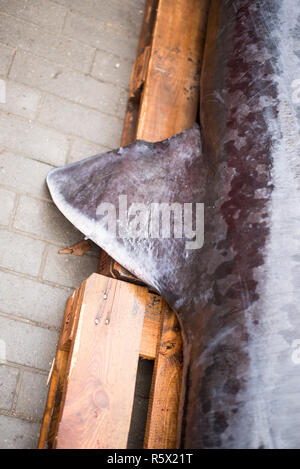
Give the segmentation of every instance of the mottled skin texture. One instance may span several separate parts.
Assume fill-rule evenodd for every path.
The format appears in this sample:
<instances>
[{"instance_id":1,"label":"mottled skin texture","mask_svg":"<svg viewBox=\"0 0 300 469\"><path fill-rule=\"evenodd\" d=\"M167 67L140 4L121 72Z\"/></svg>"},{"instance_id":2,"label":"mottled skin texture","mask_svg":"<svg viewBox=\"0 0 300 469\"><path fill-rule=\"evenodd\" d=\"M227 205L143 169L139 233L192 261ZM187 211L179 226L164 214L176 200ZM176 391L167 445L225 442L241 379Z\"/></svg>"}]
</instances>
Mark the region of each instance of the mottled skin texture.
<instances>
[{"instance_id":1,"label":"mottled skin texture","mask_svg":"<svg viewBox=\"0 0 300 469\"><path fill-rule=\"evenodd\" d=\"M195 308L194 323L184 312L183 322L187 335L192 337L201 310L204 323L202 340L191 340L190 391L187 406L185 444L190 447L253 448L300 447L300 369L293 355L293 345L300 335L299 286L300 217L299 206L299 122L297 116L299 109L293 99L292 81L300 76L299 57L299 25L300 3L291 1L216 1L212 1L201 87L201 118L204 142L204 158L210 169L205 192L206 213L205 244L200 256L203 271L199 278L199 290L206 298L200 299Z\"/></svg>"},{"instance_id":2,"label":"mottled skin texture","mask_svg":"<svg viewBox=\"0 0 300 469\"><path fill-rule=\"evenodd\" d=\"M300 78L299 53L299 25L300 3L292 0L230 1L212 0L201 84L201 99L202 153L199 129L195 126L190 130L165 142L157 144L137 143L124 149L122 155L110 153L50 172L48 182L53 198L62 212L82 231L106 250L125 267L156 288L177 312L185 334L186 394L182 432L182 445L187 448L300 448L300 368L298 356L295 352L300 335L300 218L299 105L294 83ZM186 252L183 240L111 241L109 234L97 229L96 205L101 201L115 202L119 194L128 194L129 202L205 202L205 242L202 249Z\"/></svg>"}]
</instances>

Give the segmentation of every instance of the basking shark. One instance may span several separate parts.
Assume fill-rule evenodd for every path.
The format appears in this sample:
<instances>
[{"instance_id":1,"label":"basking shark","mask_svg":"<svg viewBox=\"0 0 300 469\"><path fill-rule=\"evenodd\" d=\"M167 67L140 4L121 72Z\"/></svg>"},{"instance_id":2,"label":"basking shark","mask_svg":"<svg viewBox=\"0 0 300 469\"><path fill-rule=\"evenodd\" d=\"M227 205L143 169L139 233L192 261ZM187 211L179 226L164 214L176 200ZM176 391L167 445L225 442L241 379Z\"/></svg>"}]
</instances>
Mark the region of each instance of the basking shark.
<instances>
[{"instance_id":1,"label":"basking shark","mask_svg":"<svg viewBox=\"0 0 300 469\"><path fill-rule=\"evenodd\" d=\"M185 399L182 429L182 448L300 448L300 144L299 131L300 109L300 3L292 0L211 0L201 82L200 123L163 142L151 143L139 141L118 150L95 156L51 171L47 180L52 197L58 208L76 227L110 254L118 262L161 294L178 315L184 335L185 377ZM161 204L173 204L174 210L169 212L170 228L169 236L151 236L150 217ZM123 236L129 221L133 219L131 236ZM164 229L162 219L155 225L157 233Z\"/></svg>"}]
</instances>

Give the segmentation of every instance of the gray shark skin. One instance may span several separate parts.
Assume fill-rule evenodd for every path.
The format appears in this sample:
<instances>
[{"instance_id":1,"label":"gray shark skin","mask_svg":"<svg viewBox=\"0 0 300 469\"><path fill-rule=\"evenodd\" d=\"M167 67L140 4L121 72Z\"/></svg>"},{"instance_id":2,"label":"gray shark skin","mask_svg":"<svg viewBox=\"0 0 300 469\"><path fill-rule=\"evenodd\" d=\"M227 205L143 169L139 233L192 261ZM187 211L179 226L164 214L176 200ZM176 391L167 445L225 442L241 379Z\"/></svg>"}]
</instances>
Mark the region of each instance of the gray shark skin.
<instances>
[{"instance_id":1,"label":"gray shark skin","mask_svg":"<svg viewBox=\"0 0 300 469\"><path fill-rule=\"evenodd\" d=\"M204 196L203 191L205 175L201 153L200 128L196 123L192 128L163 142L151 143L140 141L114 151L88 158L77 163L73 163L61 168L53 169L47 177L48 186L54 202L61 211L76 227L97 244L122 265L162 294L172 304L180 302L185 294L185 287L179 277L184 274L187 279L193 280L193 271L189 268L195 264L198 253L194 250L186 250L186 238L176 239L174 237L134 239L127 237L116 236L99 222L103 217L96 213L101 203L113 204L117 209L118 216L119 196L126 195L128 210L132 203L142 203L149 207L154 203L195 203L201 203ZM162 262L167 253L172 257L172 264Z\"/></svg>"},{"instance_id":2,"label":"gray shark skin","mask_svg":"<svg viewBox=\"0 0 300 469\"><path fill-rule=\"evenodd\" d=\"M300 436L300 158L299 122L300 118L300 2L292 0L212 0L202 74L200 111L201 131L197 125L163 142L153 144L138 142L117 151L94 157L51 171L47 180L54 201L63 214L83 233L102 247L122 265L157 290L177 313L183 329L185 364L185 392L184 415L181 434L183 448L300 448ZM205 203L205 231L204 244L200 249L186 250L186 239L118 239L102 227L96 209L102 201L117 205L119 194L127 194L128 201L149 204L153 202Z\"/></svg>"}]
</instances>

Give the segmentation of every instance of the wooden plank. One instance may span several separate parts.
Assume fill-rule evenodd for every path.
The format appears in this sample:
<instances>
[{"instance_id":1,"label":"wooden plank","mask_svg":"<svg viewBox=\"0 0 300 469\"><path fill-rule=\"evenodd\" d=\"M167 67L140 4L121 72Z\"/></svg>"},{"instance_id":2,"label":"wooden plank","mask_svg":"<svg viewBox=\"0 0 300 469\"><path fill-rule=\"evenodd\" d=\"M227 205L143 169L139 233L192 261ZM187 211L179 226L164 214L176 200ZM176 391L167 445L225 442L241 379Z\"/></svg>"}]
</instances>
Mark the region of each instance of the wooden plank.
<instances>
[{"instance_id":1,"label":"wooden plank","mask_svg":"<svg viewBox=\"0 0 300 469\"><path fill-rule=\"evenodd\" d=\"M98 273L102 275L108 276L108 277L112 276L112 267L113 259L102 249L101 248L100 254L98 268Z\"/></svg>"},{"instance_id":2,"label":"wooden plank","mask_svg":"<svg viewBox=\"0 0 300 469\"><path fill-rule=\"evenodd\" d=\"M209 0L160 0L158 8L147 75L144 87L136 135L137 139L142 139L153 142L165 139L190 127L196 120L199 99L200 71L203 50Z\"/></svg>"},{"instance_id":3,"label":"wooden plank","mask_svg":"<svg viewBox=\"0 0 300 469\"><path fill-rule=\"evenodd\" d=\"M113 259L111 271L113 278L117 278L117 279L141 285L145 285L144 282L143 282L132 274L119 264L115 261Z\"/></svg>"},{"instance_id":4,"label":"wooden plank","mask_svg":"<svg viewBox=\"0 0 300 469\"><path fill-rule=\"evenodd\" d=\"M62 350L66 350L68 351L70 347L72 326L74 321L75 311L76 306L78 302L79 288L69 298L66 306L61 331L58 344L58 348Z\"/></svg>"},{"instance_id":5,"label":"wooden plank","mask_svg":"<svg viewBox=\"0 0 300 469\"><path fill-rule=\"evenodd\" d=\"M147 74L148 65L152 40L153 30L156 18L156 14L159 0L147 0L144 12L143 22L137 52L135 63L132 71L128 103L125 118L121 143L122 146L128 145L136 140L136 135L139 115L141 94Z\"/></svg>"},{"instance_id":6,"label":"wooden plank","mask_svg":"<svg viewBox=\"0 0 300 469\"><path fill-rule=\"evenodd\" d=\"M141 358L153 360L156 358L157 348L158 341L160 336L161 323L162 315L162 299L158 294L149 294L149 299L146 307L140 349L139 353Z\"/></svg>"},{"instance_id":7,"label":"wooden plank","mask_svg":"<svg viewBox=\"0 0 300 469\"><path fill-rule=\"evenodd\" d=\"M157 350L157 357L155 363L153 376L151 393L144 444L144 449L174 449L178 447L177 438L178 412L181 392L183 356L182 351L182 340L179 323L175 315L164 301L163 310L163 317L161 323L161 335Z\"/></svg>"},{"instance_id":8,"label":"wooden plank","mask_svg":"<svg viewBox=\"0 0 300 469\"><path fill-rule=\"evenodd\" d=\"M85 287L80 314L77 323L77 328L70 352L71 359L68 366L64 404L56 439L56 448L126 448L131 416L141 337L146 305L149 301L149 292L143 287L94 274L85 283Z\"/></svg>"},{"instance_id":9,"label":"wooden plank","mask_svg":"<svg viewBox=\"0 0 300 469\"><path fill-rule=\"evenodd\" d=\"M50 379L50 383L48 393L46 405L43 418L39 441L38 445L38 449L42 449L47 446L48 438L49 431L54 407L55 399L57 394L57 390L59 382L59 378L61 374L58 365L60 361L58 356L62 355L60 350L60 345L63 351L66 340L64 338L66 334L66 330L71 319L72 315L72 310L74 302L75 296L75 293L68 298L65 310L58 344L58 348L56 354Z\"/></svg>"},{"instance_id":10,"label":"wooden plank","mask_svg":"<svg viewBox=\"0 0 300 469\"><path fill-rule=\"evenodd\" d=\"M54 368L51 379L48 394L46 405L44 413L42 425L38 445L38 449L43 449L46 447L47 439L50 423L53 408L56 392L58 381L58 369Z\"/></svg>"},{"instance_id":11,"label":"wooden plank","mask_svg":"<svg viewBox=\"0 0 300 469\"><path fill-rule=\"evenodd\" d=\"M83 240L71 246L64 249L59 250L59 254L66 254L78 256L82 256L91 249L91 246L88 240Z\"/></svg>"},{"instance_id":12,"label":"wooden plank","mask_svg":"<svg viewBox=\"0 0 300 469\"><path fill-rule=\"evenodd\" d=\"M57 431L59 419L60 414L63 403L63 391L65 383L67 365L69 358L69 351L57 349L57 352L55 364L55 368L53 372L53 378L51 378L56 381L56 386L53 404L51 418L48 430L47 437L47 445L49 449L53 448ZM51 381L49 391L49 397L51 397L50 390L54 388L55 385L52 386L52 380Z\"/></svg>"},{"instance_id":13,"label":"wooden plank","mask_svg":"<svg viewBox=\"0 0 300 469\"><path fill-rule=\"evenodd\" d=\"M67 365L69 360L69 353L71 342L74 332L74 321L78 314L78 305L82 298L82 287L80 287L68 298L64 315L54 363L53 370L51 377L47 400L43 418L38 448L42 449L46 447L52 448L54 442L58 426L59 418L63 404L63 394L65 382Z\"/></svg>"}]
</instances>

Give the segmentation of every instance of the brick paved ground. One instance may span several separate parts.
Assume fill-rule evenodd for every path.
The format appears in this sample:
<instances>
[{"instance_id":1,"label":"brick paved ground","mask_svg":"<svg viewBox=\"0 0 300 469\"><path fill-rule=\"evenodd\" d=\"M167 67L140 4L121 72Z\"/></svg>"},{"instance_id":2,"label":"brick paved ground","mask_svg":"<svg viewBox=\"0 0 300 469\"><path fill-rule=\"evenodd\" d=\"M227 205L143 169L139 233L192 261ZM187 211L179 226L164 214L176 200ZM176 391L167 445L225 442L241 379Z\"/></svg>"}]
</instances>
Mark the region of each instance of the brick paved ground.
<instances>
[{"instance_id":1,"label":"brick paved ground","mask_svg":"<svg viewBox=\"0 0 300 469\"><path fill-rule=\"evenodd\" d=\"M0 448L32 448L36 447L47 391L45 383L54 354L66 298L79 283L96 269L98 252L94 250L81 258L58 255L58 250L82 239L82 235L69 224L51 203L45 184L45 177L51 167L65 164L119 145L131 68L135 55L145 0L0 0L0 79L6 81L6 103L0 105L0 359L6 352L6 361L0 363Z\"/></svg>"}]
</instances>

